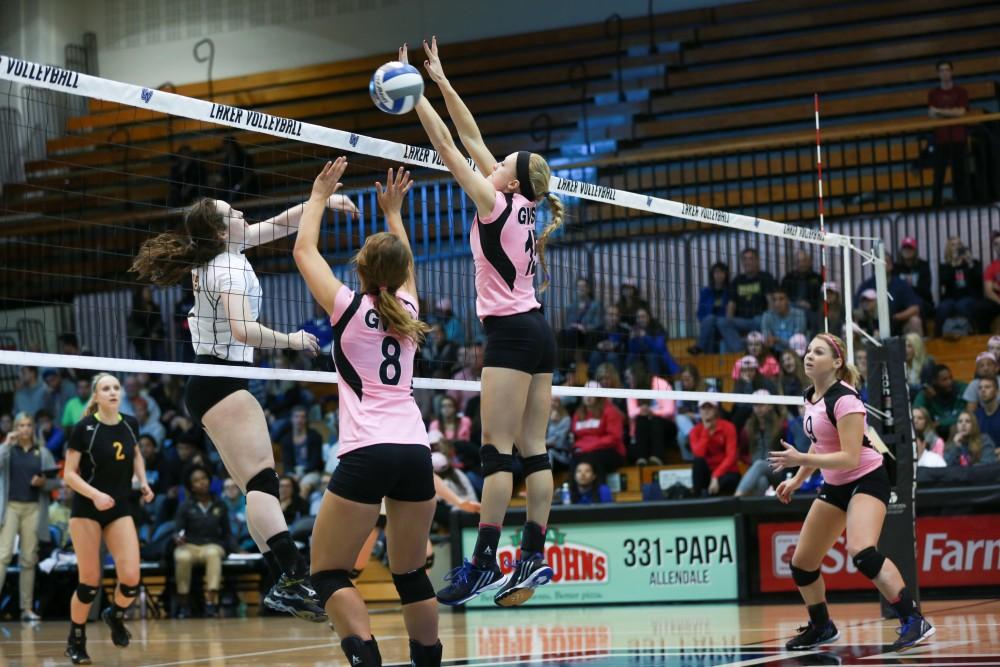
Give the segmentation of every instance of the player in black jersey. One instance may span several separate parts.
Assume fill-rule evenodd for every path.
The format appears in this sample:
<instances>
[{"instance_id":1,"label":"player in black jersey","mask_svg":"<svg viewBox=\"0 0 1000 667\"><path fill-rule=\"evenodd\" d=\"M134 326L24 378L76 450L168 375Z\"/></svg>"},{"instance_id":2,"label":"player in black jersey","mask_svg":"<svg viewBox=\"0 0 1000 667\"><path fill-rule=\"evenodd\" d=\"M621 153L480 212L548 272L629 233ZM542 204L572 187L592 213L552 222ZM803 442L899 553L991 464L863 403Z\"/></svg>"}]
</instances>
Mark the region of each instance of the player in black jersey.
<instances>
[{"instance_id":1,"label":"player in black jersey","mask_svg":"<svg viewBox=\"0 0 1000 667\"><path fill-rule=\"evenodd\" d=\"M100 546L103 538L114 560L118 581L111 606L100 614L111 630L112 641L119 647L129 646L130 634L124 625L124 614L139 592L140 568L139 542L130 511L130 497L133 477L138 478L143 502L151 502L154 495L147 481L144 463L137 441L139 428L136 418L119 414L121 387L117 378L107 373L100 373L93 378L91 398L84 411L84 416L75 426L67 447L64 475L66 484L75 491L69 524L73 544L77 555L79 583L71 602L71 629L65 654L76 664L91 664L86 649L85 625L91 605L96 598L101 577Z\"/></svg>"}]
</instances>

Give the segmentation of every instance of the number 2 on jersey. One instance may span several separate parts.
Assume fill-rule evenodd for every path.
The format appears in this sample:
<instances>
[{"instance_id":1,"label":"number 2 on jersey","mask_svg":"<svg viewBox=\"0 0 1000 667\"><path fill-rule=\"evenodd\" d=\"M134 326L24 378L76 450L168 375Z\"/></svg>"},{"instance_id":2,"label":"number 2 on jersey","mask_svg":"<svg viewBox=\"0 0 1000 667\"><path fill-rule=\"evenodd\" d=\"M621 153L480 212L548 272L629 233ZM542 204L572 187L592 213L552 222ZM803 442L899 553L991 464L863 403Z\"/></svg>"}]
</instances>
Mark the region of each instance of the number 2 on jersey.
<instances>
[{"instance_id":1,"label":"number 2 on jersey","mask_svg":"<svg viewBox=\"0 0 1000 667\"><path fill-rule=\"evenodd\" d=\"M125 460L125 457L122 443L118 441L114 441L113 445L116 451L115 460Z\"/></svg>"},{"instance_id":2,"label":"number 2 on jersey","mask_svg":"<svg viewBox=\"0 0 1000 667\"><path fill-rule=\"evenodd\" d=\"M525 246L525 250L529 256L529 263L525 275L528 276L534 276L536 269L535 249L536 245L535 232L532 228L529 233Z\"/></svg>"},{"instance_id":3,"label":"number 2 on jersey","mask_svg":"<svg viewBox=\"0 0 1000 667\"><path fill-rule=\"evenodd\" d=\"M401 373L400 356L401 350L401 346L398 340L390 336L383 337L381 349L383 356L383 361L379 369L379 376L382 384L394 386L399 384ZM390 378L390 370L392 375Z\"/></svg>"}]
</instances>

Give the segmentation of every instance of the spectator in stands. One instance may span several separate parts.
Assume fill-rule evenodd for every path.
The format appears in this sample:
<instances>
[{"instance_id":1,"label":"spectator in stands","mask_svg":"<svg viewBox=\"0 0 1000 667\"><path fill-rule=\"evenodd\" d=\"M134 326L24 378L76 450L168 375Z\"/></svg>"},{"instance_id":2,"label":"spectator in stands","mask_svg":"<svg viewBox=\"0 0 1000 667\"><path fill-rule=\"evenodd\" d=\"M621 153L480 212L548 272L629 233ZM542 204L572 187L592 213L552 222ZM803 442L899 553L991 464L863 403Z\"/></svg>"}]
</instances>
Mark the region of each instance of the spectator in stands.
<instances>
[{"instance_id":1,"label":"spectator in stands","mask_svg":"<svg viewBox=\"0 0 1000 667\"><path fill-rule=\"evenodd\" d=\"M229 521L230 533L233 537L239 551L243 551L242 545L248 542L253 543L247 527L246 512L246 498L235 481L227 476L223 481L223 492L221 498L226 507Z\"/></svg>"},{"instance_id":2,"label":"spectator in stands","mask_svg":"<svg viewBox=\"0 0 1000 667\"><path fill-rule=\"evenodd\" d=\"M154 301L152 288L148 286L140 286L134 292L132 309L127 322L127 335L134 348L139 359L150 360L164 360L165 329L159 305Z\"/></svg>"},{"instance_id":3,"label":"spectator in stands","mask_svg":"<svg viewBox=\"0 0 1000 667\"><path fill-rule=\"evenodd\" d=\"M611 491L604 481L604 476L597 471L590 460L581 460L576 463L570 483L570 498L572 504L596 504L613 502Z\"/></svg>"},{"instance_id":4,"label":"spectator in stands","mask_svg":"<svg viewBox=\"0 0 1000 667\"><path fill-rule=\"evenodd\" d=\"M788 341L793 335L798 334L806 335L808 329L806 312L797 307L791 306L788 295L781 287L771 293L770 300L770 307L762 317L761 325L766 346L779 352L787 348Z\"/></svg>"},{"instance_id":5,"label":"spectator in stands","mask_svg":"<svg viewBox=\"0 0 1000 667\"><path fill-rule=\"evenodd\" d=\"M667 348L667 334L663 327L651 315L648 310L639 308L635 314L635 320L628 343L628 362L630 366L637 361L642 361L652 374L663 375L673 375L680 369Z\"/></svg>"},{"instance_id":6,"label":"spectator in stands","mask_svg":"<svg viewBox=\"0 0 1000 667\"><path fill-rule=\"evenodd\" d=\"M45 447L57 461L62 459L64 455L64 447L66 438L65 433L60 427L55 424L51 414L46 409L42 409L35 416L35 421L37 425L37 436Z\"/></svg>"},{"instance_id":7,"label":"spectator in stands","mask_svg":"<svg viewBox=\"0 0 1000 667\"><path fill-rule=\"evenodd\" d=\"M932 381L934 368L936 364L933 358L927 353L923 337L915 333L907 333L905 337L905 372L911 396L916 396L924 386Z\"/></svg>"},{"instance_id":8,"label":"spectator in stands","mask_svg":"<svg viewBox=\"0 0 1000 667\"><path fill-rule=\"evenodd\" d=\"M730 297L726 317L718 322L717 327L725 345L725 351L736 352L742 348L743 343L742 336L751 331L759 331L761 327L761 319L768 306L768 296L776 287L776 281L770 273L760 270L760 259L758 251L754 248L745 248L741 255L743 272L734 278L730 287Z\"/></svg>"},{"instance_id":9,"label":"spectator in stands","mask_svg":"<svg viewBox=\"0 0 1000 667\"><path fill-rule=\"evenodd\" d=\"M989 338L987 344L987 351L991 353L1000 362L1000 335L994 335Z\"/></svg>"},{"instance_id":10,"label":"spectator in stands","mask_svg":"<svg viewBox=\"0 0 1000 667\"><path fill-rule=\"evenodd\" d=\"M15 414L24 413L32 417L45 405L46 389L45 384L39 381L39 368L32 366L22 366L19 372L19 377L14 395L13 409Z\"/></svg>"},{"instance_id":11,"label":"spectator in stands","mask_svg":"<svg viewBox=\"0 0 1000 667\"><path fill-rule=\"evenodd\" d=\"M605 363L597 367L594 378L602 387L612 389L620 389L624 388L621 376L616 366L609 363ZM627 413L627 401L623 398L614 398L610 401L624 414Z\"/></svg>"},{"instance_id":12,"label":"spectator in stands","mask_svg":"<svg viewBox=\"0 0 1000 667\"><path fill-rule=\"evenodd\" d=\"M228 135L222 141L222 163L221 184L225 194L221 197L227 201L247 200L248 196L259 194L260 187L252 156L242 148L234 136Z\"/></svg>"},{"instance_id":13,"label":"spectator in stands","mask_svg":"<svg viewBox=\"0 0 1000 667\"><path fill-rule=\"evenodd\" d=\"M49 526L56 529L55 548L64 550L70 548L69 520L71 516L71 509L73 497L73 490L68 486L62 485L55 493L55 500L49 503L48 516Z\"/></svg>"},{"instance_id":14,"label":"spectator in stands","mask_svg":"<svg viewBox=\"0 0 1000 667\"><path fill-rule=\"evenodd\" d=\"M461 348L459 360L464 365L453 375L452 379L459 380L480 381L483 367L483 342L478 340L472 344ZM478 401L479 397L478 392L470 392L458 390L449 390L447 394L454 398L459 411L473 419L473 415L468 403L473 400Z\"/></svg>"},{"instance_id":15,"label":"spectator in stands","mask_svg":"<svg viewBox=\"0 0 1000 667\"><path fill-rule=\"evenodd\" d=\"M942 204L942 195L945 172L950 164L954 200L956 204L968 203L970 200L967 170L967 127L963 125L951 125L935 128L934 137L933 165L934 169L933 192L933 206L937 207ZM928 93L929 117L936 119L952 119L965 117L969 109L969 97L967 91L953 82L953 64L947 60L942 60L937 63L937 70L940 86Z\"/></svg>"},{"instance_id":16,"label":"spectator in stands","mask_svg":"<svg viewBox=\"0 0 1000 667\"><path fill-rule=\"evenodd\" d=\"M914 399L913 406L927 409L933 421L937 423L938 432L942 437L946 437L957 420L960 413L967 408L963 396L966 384L954 381L950 368L942 364L938 364L934 369L932 382L923 389Z\"/></svg>"},{"instance_id":17,"label":"spectator in stands","mask_svg":"<svg viewBox=\"0 0 1000 667\"><path fill-rule=\"evenodd\" d=\"M987 301L985 309L985 316L988 323L988 329L992 332L998 331L997 327L992 324L1000 317L1000 230L991 233L991 245L993 260L985 269L983 278L984 282L984 295ZM1000 349L994 352L1000 359Z\"/></svg>"},{"instance_id":18,"label":"spectator in stands","mask_svg":"<svg viewBox=\"0 0 1000 667\"><path fill-rule=\"evenodd\" d=\"M987 464L994 464L998 462L995 442L989 435L981 432L977 421L973 415L966 411L962 411L951 429L951 434L945 448L944 457L949 467L966 467Z\"/></svg>"},{"instance_id":19,"label":"spectator in stands","mask_svg":"<svg viewBox=\"0 0 1000 667\"><path fill-rule=\"evenodd\" d=\"M756 357L747 354L738 361L740 370L739 377L733 385L733 393L752 395L756 390L765 389L772 394L777 394L777 388L772 382L759 373L759 363ZM742 429L752 413L752 403L735 403L729 417L738 431Z\"/></svg>"},{"instance_id":20,"label":"spectator in stands","mask_svg":"<svg viewBox=\"0 0 1000 667\"><path fill-rule=\"evenodd\" d=\"M294 407L291 414L291 428L286 431L279 442L285 474L301 478L304 474L312 472L320 473L323 469L322 448L322 438L320 434L309 426L306 406L299 405Z\"/></svg>"},{"instance_id":21,"label":"spectator in stands","mask_svg":"<svg viewBox=\"0 0 1000 667\"><path fill-rule=\"evenodd\" d=\"M991 377L998 378L998 372L1000 372L1000 366L992 353L988 352L980 352L976 358L976 365L974 377L966 387L963 393L963 399L967 404L967 408L970 412L974 412L979 401L979 387L981 379L987 377Z\"/></svg>"},{"instance_id":22,"label":"spectator in stands","mask_svg":"<svg viewBox=\"0 0 1000 667\"><path fill-rule=\"evenodd\" d=\"M945 448L944 440L937 434L935 425L928 411L924 408L913 408L911 416L917 451L917 465L921 467L944 467L946 464L942 456Z\"/></svg>"},{"instance_id":23,"label":"spectator in stands","mask_svg":"<svg viewBox=\"0 0 1000 667\"><path fill-rule=\"evenodd\" d=\"M688 348L688 352L693 355L705 353L715 353L719 352L718 321L725 318L730 297L730 270L727 264L723 262L717 262L710 268L709 285L702 287L699 294L697 310L697 316L699 323L699 335L697 344Z\"/></svg>"},{"instance_id":24,"label":"spectator in stands","mask_svg":"<svg viewBox=\"0 0 1000 667\"><path fill-rule=\"evenodd\" d=\"M978 403L975 408L974 414L981 432L990 436L994 443L1000 443L1000 400L998 400L998 389L1000 382L996 377L985 377L980 379L978 390Z\"/></svg>"},{"instance_id":25,"label":"spectator in stands","mask_svg":"<svg viewBox=\"0 0 1000 667\"><path fill-rule=\"evenodd\" d=\"M570 438L570 430L572 421L564 403L560 397L553 397L552 401L549 421L546 433L546 447L554 470L565 470L569 468L572 456L572 446Z\"/></svg>"},{"instance_id":26,"label":"spectator in stands","mask_svg":"<svg viewBox=\"0 0 1000 667\"><path fill-rule=\"evenodd\" d=\"M281 477L279 481L279 502L286 522L290 528L299 518L309 516L309 505L305 502L301 496L301 489L297 480L293 477L286 474Z\"/></svg>"},{"instance_id":27,"label":"spectator in stands","mask_svg":"<svg viewBox=\"0 0 1000 667\"><path fill-rule=\"evenodd\" d=\"M790 338L788 347L792 351L801 359L803 359L807 350L809 341L807 337L803 335L795 335Z\"/></svg>"},{"instance_id":28,"label":"spectator in stands","mask_svg":"<svg viewBox=\"0 0 1000 667\"><path fill-rule=\"evenodd\" d=\"M638 289L638 283L635 278L628 278L620 285L619 298L616 305L618 309L621 322L631 327L635 324L637 311L642 310L650 311L649 303L645 299L640 296Z\"/></svg>"},{"instance_id":29,"label":"spectator in stands","mask_svg":"<svg viewBox=\"0 0 1000 667\"><path fill-rule=\"evenodd\" d=\"M737 430L733 423L721 417L718 404L712 401L700 401L699 406L701 422L694 427L690 434L690 445L694 456L692 471L692 489L695 496L733 494L741 478L738 469L738 445Z\"/></svg>"},{"instance_id":30,"label":"spectator in stands","mask_svg":"<svg viewBox=\"0 0 1000 667\"><path fill-rule=\"evenodd\" d=\"M469 479L464 472L452 466L450 452L446 451L434 451L431 456L434 473L444 482L445 486L455 494L460 502L465 503L470 501L475 502L479 499L475 489ZM439 525L448 526L450 514L453 506L439 497L435 512L435 520Z\"/></svg>"},{"instance_id":31,"label":"spectator in stands","mask_svg":"<svg viewBox=\"0 0 1000 667\"><path fill-rule=\"evenodd\" d=\"M228 553L237 550L230 528L227 504L210 492L210 473L202 466L193 466L186 472L185 487L189 495L178 509L175 520L175 536L176 546L173 553L175 568L175 580L178 597L177 618L189 618L191 614L189 594L190 594L193 565L205 565L204 592L204 616L209 619L218 616L219 592L222 582L222 563Z\"/></svg>"},{"instance_id":32,"label":"spectator in stands","mask_svg":"<svg viewBox=\"0 0 1000 667\"><path fill-rule=\"evenodd\" d=\"M663 465L667 449L675 447L677 440L677 428L674 422L675 404L672 399L638 399L630 397L627 402L632 447L629 458L638 465ZM632 389L641 390L669 391L673 389L667 380L649 372L646 366L640 362L635 362L629 367L627 378Z\"/></svg>"},{"instance_id":33,"label":"spectator in stands","mask_svg":"<svg viewBox=\"0 0 1000 667\"><path fill-rule=\"evenodd\" d=\"M183 144L171 158L169 177L170 182L167 199L167 206L172 207L187 206L202 196L206 183L206 176L201 160L196 157L190 146Z\"/></svg>"},{"instance_id":34,"label":"spectator in stands","mask_svg":"<svg viewBox=\"0 0 1000 667\"><path fill-rule=\"evenodd\" d=\"M869 397L867 384L868 380L868 357L867 350L863 347L858 347L855 351L855 367L858 369L859 377L857 388L859 396L863 402L868 402Z\"/></svg>"},{"instance_id":35,"label":"spectator in stands","mask_svg":"<svg viewBox=\"0 0 1000 667\"><path fill-rule=\"evenodd\" d=\"M157 440L149 434L139 436L138 441L141 453L143 457L147 474L147 483L156 495L151 506L145 508L152 518L155 525L168 517L161 510L167 499L168 492L172 486L178 485L178 480L172 477L172 472L160 450L160 446Z\"/></svg>"},{"instance_id":36,"label":"spectator in stands","mask_svg":"<svg viewBox=\"0 0 1000 667\"><path fill-rule=\"evenodd\" d=\"M470 441L472 434L472 420L459 413L455 399L448 394L441 398L436 419L431 422L429 430L438 430L448 442L461 441Z\"/></svg>"},{"instance_id":37,"label":"spectator in stands","mask_svg":"<svg viewBox=\"0 0 1000 667\"><path fill-rule=\"evenodd\" d=\"M19 412L14 421L14 429L0 446L0 590L2 590L7 568L11 561L17 544L21 617L22 621L37 621L41 618L34 612L34 590L35 568L38 561L39 542L50 542L48 523L49 500L52 491L61 485L61 480L55 475L57 471L55 460L36 435L34 421L31 415Z\"/></svg>"},{"instance_id":38,"label":"spectator in stands","mask_svg":"<svg viewBox=\"0 0 1000 667\"><path fill-rule=\"evenodd\" d=\"M53 368L45 368L41 373L45 391L42 408L52 415L61 415L67 403L76 395L73 385L65 380L58 370Z\"/></svg>"},{"instance_id":39,"label":"spectator in stands","mask_svg":"<svg viewBox=\"0 0 1000 667\"><path fill-rule=\"evenodd\" d=\"M807 317L807 329L812 330L818 330L821 322L822 282L822 276L814 270L812 254L803 248L796 252L794 269L785 275L781 280L780 287L791 301L791 305L803 311Z\"/></svg>"},{"instance_id":40,"label":"spectator in stands","mask_svg":"<svg viewBox=\"0 0 1000 667\"><path fill-rule=\"evenodd\" d=\"M64 430L69 431L80 419L83 415L83 410L90 398L91 388L91 379L81 378L76 381L76 391L75 396L67 401L62 413L60 422Z\"/></svg>"},{"instance_id":41,"label":"spectator in stands","mask_svg":"<svg viewBox=\"0 0 1000 667\"><path fill-rule=\"evenodd\" d=\"M840 335L844 332L846 319L842 295L836 282L828 281L826 285L826 312L825 323L822 308L817 319L816 330L822 330L825 324L828 328L829 332ZM803 335L802 353L798 355L803 358L809 341Z\"/></svg>"},{"instance_id":42,"label":"spectator in stands","mask_svg":"<svg viewBox=\"0 0 1000 667\"><path fill-rule=\"evenodd\" d=\"M462 323L454 313L451 299L444 297L436 301L434 312L428 318L428 324L432 325L437 324L441 324L444 329L448 340L453 341L457 344L462 344L465 339Z\"/></svg>"},{"instance_id":43,"label":"spectator in stands","mask_svg":"<svg viewBox=\"0 0 1000 667\"><path fill-rule=\"evenodd\" d=\"M576 279L576 292L574 302L566 305L563 314L563 327L559 333L559 349L563 359L562 364L567 366L570 361L585 361L585 351L592 346L594 336L603 323L603 309L601 303L595 299L592 286L589 280L581 277Z\"/></svg>"},{"instance_id":44,"label":"spectator in stands","mask_svg":"<svg viewBox=\"0 0 1000 667\"><path fill-rule=\"evenodd\" d=\"M944 260L939 269L940 299L936 314L936 319L944 335L951 333L958 337L971 334L983 324L986 303L983 294L983 270L980 261L972 257L969 249L959 237L953 237L948 239L945 249Z\"/></svg>"},{"instance_id":45,"label":"spectator in stands","mask_svg":"<svg viewBox=\"0 0 1000 667\"><path fill-rule=\"evenodd\" d=\"M751 331L746 338L746 354L756 359L758 363L757 370L760 375L769 378L775 378L780 374L781 370L778 362L765 345L765 335L758 331ZM734 379L739 379L743 366L743 358L739 358L734 364L731 374Z\"/></svg>"},{"instance_id":46,"label":"spectator in stands","mask_svg":"<svg viewBox=\"0 0 1000 667\"><path fill-rule=\"evenodd\" d=\"M457 343L449 338L446 330L441 321L433 323L420 350L420 359L422 370L428 377L435 377L450 378L458 369L458 361L459 349Z\"/></svg>"},{"instance_id":47,"label":"spectator in stands","mask_svg":"<svg viewBox=\"0 0 1000 667\"><path fill-rule=\"evenodd\" d=\"M786 425L783 413L780 407L769 403L755 403L752 408L753 413L740 433L740 450L749 453L749 466L741 478L734 495L738 496L751 495L763 495L772 483L768 458L769 451L782 451L782 442L785 436ZM762 389L754 392L755 396L766 397L771 395L767 390Z\"/></svg>"},{"instance_id":48,"label":"spectator in stands","mask_svg":"<svg viewBox=\"0 0 1000 667\"><path fill-rule=\"evenodd\" d=\"M297 382L291 380L267 381L266 390L265 414L269 421L272 440L279 441L290 426L291 412L298 405L304 405L312 403L310 394ZM277 352L274 361L275 368L284 369L291 369L291 360L282 350Z\"/></svg>"},{"instance_id":49,"label":"spectator in stands","mask_svg":"<svg viewBox=\"0 0 1000 667\"><path fill-rule=\"evenodd\" d=\"M688 461L692 460L689 444L689 435L695 424L701 420L696 400L676 400L675 405L676 414L674 418L678 433L677 440L683 460ZM685 364L681 368L674 390L689 392L706 392L707 388L697 367L692 364Z\"/></svg>"},{"instance_id":50,"label":"spectator in stands","mask_svg":"<svg viewBox=\"0 0 1000 667\"><path fill-rule=\"evenodd\" d=\"M885 259L888 280L887 289L889 297L890 327L893 336L911 332L923 334L923 323L920 316L921 301L909 284L893 273L894 266L891 255L886 254ZM867 320L873 322L873 327L877 332L877 318L875 301L877 297L875 276L874 275L861 283L855 295L855 302L861 305L861 310L855 313L855 320Z\"/></svg>"},{"instance_id":51,"label":"spectator in stands","mask_svg":"<svg viewBox=\"0 0 1000 667\"><path fill-rule=\"evenodd\" d=\"M149 418L159 421L162 415L162 412L159 406L148 393L142 385L138 375L128 375L122 384L123 390L121 401L120 413L135 417L135 411L134 402L138 397L146 400Z\"/></svg>"},{"instance_id":52,"label":"spectator in stands","mask_svg":"<svg viewBox=\"0 0 1000 667\"><path fill-rule=\"evenodd\" d=\"M613 472L625 463L626 451L624 441L624 417L611 401L601 397L585 396L573 416L571 423L571 430L574 436L573 453L574 462L585 459L592 462L597 469L604 473ZM592 381L587 383L586 387L600 387L598 383Z\"/></svg>"},{"instance_id":53,"label":"spectator in stands","mask_svg":"<svg viewBox=\"0 0 1000 667\"><path fill-rule=\"evenodd\" d=\"M786 349L780 356L780 372L775 379L780 394L786 396L804 396L805 386L810 383L805 377L803 359L792 350ZM792 406L797 415L798 410Z\"/></svg>"},{"instance_id":54,"label":"spectator in stands","mask_svg":"<svg viewBox=\"0 0 1000 667\"><path fill-rule=\"evenodd\" d=\"M148 435L154 438L158 442L163 442L166 437L166 430L164 426L160 421L152 419L149 413L148 402L142 396L138 396L132 400L132 407L134 411L134 415L139 425L139 435Z\"/></svg>"},{"instance_id":55,"label":"spectator in stands","mask_svg":"<svg viewBox=\"0 0 1000 667\"><path fill-rule=\"evenodd\" d=\"M66 332L59 335L57 339L60 354L75 356L92 356L90 351L82 347L76 334L70 332ZM94 371L84 369L62 368L61 373L70 383L75 383L81 379L89 380L93 377Z\"/></svg>"},{"instance_id":56,"label":"spectator in stands","mask_svg":"<svg viewBox=\"0 0 1000 667\"><path fill-rule=\"evenodd\" d=\"M612 305L605 308L603 326L595 337L594 349L589 358L589 369L595 369L606 362L612 364L622 373L625 367L628 347L628 341L631 331L630 327L621 321L618 305Z\"/></svg>"},{"instance_id":57,"label":"spectator in stands","mask_svg":"<svg viewBox=\"0 0 1000 667\"><path fill-rule=\"evenodd\" d=\"M917 240L912 237L905 237L902 242L899 252L898 261L894 262L893 274L908 283L923 303L924 307L920 313L925 320L933 315L934 301L932 290L932 282L930 265L928 261L920 257L917 252Z\"/></svg>"}]
</instances>

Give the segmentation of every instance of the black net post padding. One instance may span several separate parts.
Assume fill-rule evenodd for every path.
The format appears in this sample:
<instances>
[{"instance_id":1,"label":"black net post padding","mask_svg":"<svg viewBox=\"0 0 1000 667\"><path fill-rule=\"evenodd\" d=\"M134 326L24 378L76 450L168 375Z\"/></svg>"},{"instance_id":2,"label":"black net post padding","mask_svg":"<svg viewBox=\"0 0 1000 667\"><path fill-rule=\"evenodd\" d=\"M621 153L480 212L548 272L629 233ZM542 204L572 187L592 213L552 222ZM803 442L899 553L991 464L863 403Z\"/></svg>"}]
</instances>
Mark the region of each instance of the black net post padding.
<instances>
[{"instance_id":1,"label":"black net post padding","mask_svg":"<svg viewBox=\"0 0 1000 667\"><path fill-rule=\"evenodd\" d=\"M866 344L868 356L868 401L874 412L869 412L869 420L895 458L895 482L879 544L879 550L896 564L915 602L919 602L918 574L916 556L915 495L915 473L914 442L911 419L909 391L905 373L905 341L901 336L883 339L881 346L870 343ZM894 618L895 612L883 597L881 603L883 617ZM894 464L887 459L887 465Z\"/></svg>"}]
</instances>

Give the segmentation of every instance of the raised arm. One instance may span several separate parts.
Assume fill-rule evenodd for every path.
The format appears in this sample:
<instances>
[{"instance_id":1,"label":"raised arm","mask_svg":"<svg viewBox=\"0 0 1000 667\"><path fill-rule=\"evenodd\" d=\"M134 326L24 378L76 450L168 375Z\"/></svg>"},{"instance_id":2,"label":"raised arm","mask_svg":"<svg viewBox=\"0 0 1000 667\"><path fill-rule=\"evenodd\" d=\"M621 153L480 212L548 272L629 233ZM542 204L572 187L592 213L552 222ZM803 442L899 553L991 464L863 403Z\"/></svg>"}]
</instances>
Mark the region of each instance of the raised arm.
<instances>
[{"instance_id":1,"label":"raised arm","mask_svg":"<svg viewBox=\"0 0 1000 667\"><path fill-rule=\"evenodd\" d=\"M313 296L328 314L332 314L337 293L343 285L333 274L318 248L320 226L326 201L336 193L342 185L339 181L347 167L347 160L342 156L331 162L327 162L320 174L315 179L311 196L305 206L293 252L295 262Z\"/></svg>"},{"instance_id":2,"label":"raised arm","mask_svg":"<svg viewBox=\"0 0 1000 667\"><path fill-rule=\"evenodd\" d=\"M271 242L288 236L296 232L300 227L301 221L307 203L298 204L271 218L251 225L247 230L246 243L247 247L253 247ZM358 215L358 209L351 200L344 195L331 194L324 203L324 206L332 210L338 210L351 215Z\"/></svg>"},{"instance_id":3,"label":"raised arm","mask_svg":"<svg viewBox=\"0 0 1000 667\"><path fill-rule=\"evenodd\" d=\"M385 216L388 232L396 236L405 244L409 246L408 236L402 221L401 212L402 201L413 186L409 172L400 167L394 174L393 168L387 171L387 181L384 189L380 182L375 183L378 202ZM415 266L411 263L408 279L402 287L408 293L417 298L415 278Z\"/></svg>"}]
</instances>

